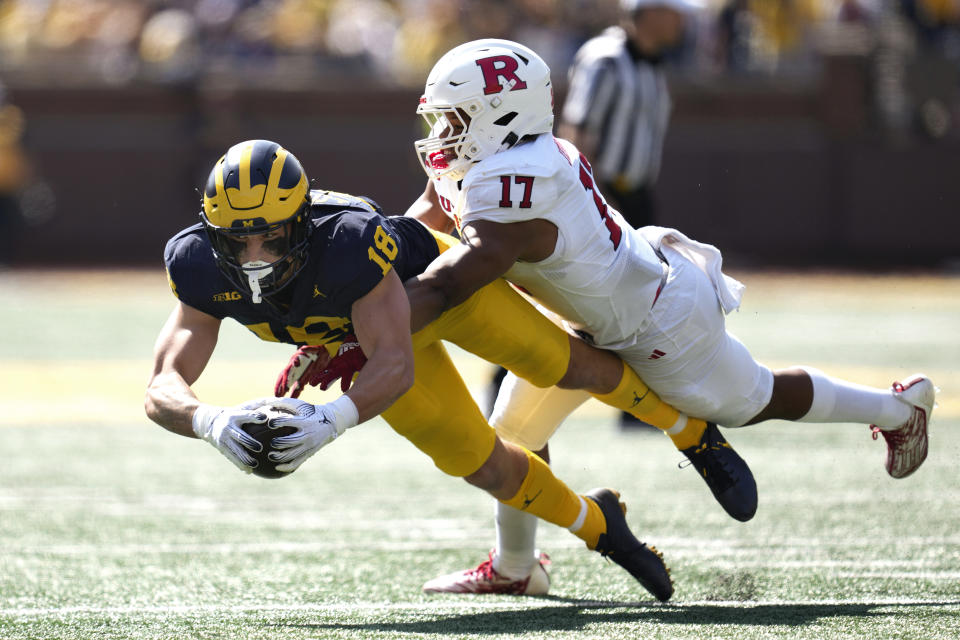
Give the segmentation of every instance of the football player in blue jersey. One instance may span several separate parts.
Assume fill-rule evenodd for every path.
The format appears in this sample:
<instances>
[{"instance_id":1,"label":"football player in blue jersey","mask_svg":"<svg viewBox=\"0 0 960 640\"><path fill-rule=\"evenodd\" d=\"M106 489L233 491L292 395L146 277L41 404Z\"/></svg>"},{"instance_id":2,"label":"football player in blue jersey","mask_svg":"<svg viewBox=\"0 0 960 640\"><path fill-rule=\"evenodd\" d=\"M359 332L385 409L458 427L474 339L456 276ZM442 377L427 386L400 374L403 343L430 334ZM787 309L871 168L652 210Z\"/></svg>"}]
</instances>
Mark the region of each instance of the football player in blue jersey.
<instances>
[{"instance_id":1,"label":"football player in blue jersey","mask_svg":"<svg viewBox=\"0 0 960 640\"><path fill-rule=\"evenodd\" d=\"M398 432L429 456L443 472L463 478L506 504L568 529L594 550L610 556L661 601L669 598L674 588L659 552L638 541L627 527L617 493L605 488L578 495L556 477L545 462L524 447L502 441L482 415L440 342L445 339L506 368L536 385L585 389L614 407L631 410L648 422L672 424L689 420L657 397L613 354L593 348L556 326L501 279L492 281L411 336L411 313L403 282L420 273L457 240L429 229L413 217L385 217L373 202L344 194L311 190L304 169L291 153L271 141L251 140L232 146L213 168L204 191L201 222L180 232L167 243L164 257L170 285L179 300L156 341L154 371L145 396L146 414L171 432L208 441L239 468L251 471L263 446L240 426L267 422L265 411L272 406L292 413L269 421L271 428L289 427L292 433L273 438L269 458L280 472L290 472L348 429L379 414ZM259 399L231 408L201 402L191 388L209 362L224 318L238 320L261 339L299 345L329 345L333 350L348 336L354 336L369 360L349 390L328 404L314 405L295 398Z\"/></svg>"}]
</instances>

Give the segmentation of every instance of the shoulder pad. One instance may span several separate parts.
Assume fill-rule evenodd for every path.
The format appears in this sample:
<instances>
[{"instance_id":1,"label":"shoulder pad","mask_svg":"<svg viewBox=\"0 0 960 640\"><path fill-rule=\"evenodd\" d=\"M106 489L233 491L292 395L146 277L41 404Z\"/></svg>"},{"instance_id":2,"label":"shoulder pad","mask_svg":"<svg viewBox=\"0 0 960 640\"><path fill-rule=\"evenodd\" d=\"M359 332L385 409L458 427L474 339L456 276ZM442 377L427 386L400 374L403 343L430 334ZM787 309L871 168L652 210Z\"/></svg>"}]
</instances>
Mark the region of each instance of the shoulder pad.
<instances>
[{"instance_id":1,"label":"shoulder pad","mask_svg":"<svg viewBox=\"0 0 960 640\"><path fill-rule=\"evenodd\" d=\"M558 154L551 134L542 134L537 140L491 155L477 163L464 179L462 189L466 189L481 181L493 179L499 181L500 176L517 174L550 177L558 172L558 159L562 157Z\"/></svg>"},{"instance_id":2,"label":"shoulder pad","mask_svg":"<svg viewBox=\"0 0 960 640\"><path fill-rule=\"evenodd\" d=\"M354 210L358 210L382 214L383 210L376 202L369 198L361 196L354 196L350 194L325 190L314 190L310 192L311 198L311 202L314 207L322 207L339 210L347 209Z\"/></svg>"}]
</instances>

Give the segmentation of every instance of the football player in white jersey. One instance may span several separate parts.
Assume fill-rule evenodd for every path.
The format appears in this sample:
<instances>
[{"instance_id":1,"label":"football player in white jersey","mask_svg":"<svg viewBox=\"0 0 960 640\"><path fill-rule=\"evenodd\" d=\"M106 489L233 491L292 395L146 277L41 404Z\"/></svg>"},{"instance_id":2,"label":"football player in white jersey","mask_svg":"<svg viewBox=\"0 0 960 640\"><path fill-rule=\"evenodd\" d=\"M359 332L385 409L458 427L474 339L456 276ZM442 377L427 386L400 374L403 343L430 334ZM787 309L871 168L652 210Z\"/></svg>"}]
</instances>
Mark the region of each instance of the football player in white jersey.
<instances>
[{"instance_id":1,"label":"football player in white jersey","mask_svg":"<svg viewBox=\"0 0 960 640\"><path fill-rule=\"evenodd\" d=\"M568 329L599 347L616 352L661 398L684 412L713 422L679 425L666 432L707 481L719 501L734 518L749 520L757 505L736 505L737 491L724 493L717 486L737 481L740 461L713 423L734 428L771 419L868 424L887 441L886 469L892 477L902 478L919 468L927 454L927 424L934 405L935 387L920 373L886 390L856 385L803 366L774 371L754 360L745 346L725 329L725 315L739 306L743 285L721 272L721 255L714 247L693 241L676 230L658 227L630 228L596 188L589 163L572 143L552 137L553 109L549 67L531 49L505 40L481 40L462 45L443 55L430 73L417 111L427 120L431 135L414 145L429 179L426 191L407 213L437 229L459 231L461 244L443 253L422 274L405 282L412 309L411 325L415 331L493 280L502 276L561 318ZM535 551L536 519L509 507L497 506L497 549L478 567L430 580L423 589L432 592L544 594L550 581ZM539 389L510 375L502 388L490 421L503 437L547 456L547 440L565 417L589 396L575 390Z\"/></svg>"}]
</instances>

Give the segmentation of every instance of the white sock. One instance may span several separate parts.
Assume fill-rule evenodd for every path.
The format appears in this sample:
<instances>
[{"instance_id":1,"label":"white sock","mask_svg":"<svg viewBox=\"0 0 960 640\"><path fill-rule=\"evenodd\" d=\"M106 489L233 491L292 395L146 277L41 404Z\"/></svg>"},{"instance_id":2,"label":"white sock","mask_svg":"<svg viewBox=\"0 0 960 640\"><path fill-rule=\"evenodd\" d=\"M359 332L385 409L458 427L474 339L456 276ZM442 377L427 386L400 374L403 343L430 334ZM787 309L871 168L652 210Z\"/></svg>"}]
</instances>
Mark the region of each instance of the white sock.
<instances>
[{"instance_id":1,"label":"white sock","mask_svg":"<svg viewBox=\"0 0 960 640\"><path fill-rule=\"evenodd\" d=\"M833 378L816 369L805 366L801 368L808 374L813 382L814 395L810 410L798 421L820 423L851 423L874 424L882 428L891 428L900 426L909 419L912 409L908 404L895 397L890 389L881 390Z\"/></svg>"},{"instance_id":2,"label":"white sock","mask_svg":"<svg viewBox=\"0 0 960 640\"><path fill-rule=\"evenodd\" d=\"M496 513L497 545L492 567L500 574L511 579L521 579L529 576L533 567L538 560L535 553L537 523L538 518L527 512L496 502Z\"/></svg>"}]
</instances>

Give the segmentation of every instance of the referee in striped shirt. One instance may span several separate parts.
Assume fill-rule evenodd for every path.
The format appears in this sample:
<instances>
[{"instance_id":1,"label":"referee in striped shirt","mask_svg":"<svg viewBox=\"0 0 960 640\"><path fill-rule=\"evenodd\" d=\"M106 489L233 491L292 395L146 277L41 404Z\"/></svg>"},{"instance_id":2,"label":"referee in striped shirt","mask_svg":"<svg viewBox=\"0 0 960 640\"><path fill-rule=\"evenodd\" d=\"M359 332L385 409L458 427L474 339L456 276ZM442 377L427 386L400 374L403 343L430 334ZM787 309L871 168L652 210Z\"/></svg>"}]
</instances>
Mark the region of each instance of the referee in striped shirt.
<instances>
[{"instance_id":1,"label":"referee in striped shirt","mask_svg":"<svg viewBox=\"0 0 960 640\"><path fill-rule=\"evenodd\" d=\"M664 56L679 47L683 42L688 15L700 7L700 0L621 0L622 17L621 25L608 28L600 35L586 42L579 50L570 71L569 90L562 112L559 135L572 141L591 161L602 192L633 227L654 224L654 204L652 189L658 176L671 107L671 100L661 62Z\"/></svg>"}]
</instances>

